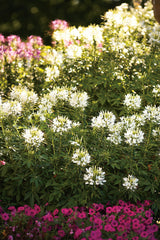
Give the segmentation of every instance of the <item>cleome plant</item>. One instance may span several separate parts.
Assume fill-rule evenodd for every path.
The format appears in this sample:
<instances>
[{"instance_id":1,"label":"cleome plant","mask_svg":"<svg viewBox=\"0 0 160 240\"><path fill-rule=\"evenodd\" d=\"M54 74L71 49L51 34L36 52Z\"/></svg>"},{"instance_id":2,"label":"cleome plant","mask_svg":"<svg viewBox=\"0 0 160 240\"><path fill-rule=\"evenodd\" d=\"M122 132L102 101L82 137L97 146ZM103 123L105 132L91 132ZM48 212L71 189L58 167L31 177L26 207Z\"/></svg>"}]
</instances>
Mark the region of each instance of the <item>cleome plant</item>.
<instances>
[{"instance_id":1,"label":"cleome plant","mask_svg":"<svg viewBox=\"0 0 160 240\"><path fill-rule=\"evenodd\" d=\"M154 20L151 1L147 1L144 7L132 8L124 3L114 10L110 10L104 14L102 24L85 27L75 27L62 20L54 20L50 25L52 37L52 46L45 46L41 38L36 36L30 36L24 43L19 36L12 35L7 37L0 35L0 135L0 197L2 205L18 207L28 203L32 208L36 204L44 206L47 201L51 211L57 208L71 208L75 206L86 206L93 203L102 204L110 203L115 205L120 200L129 201L134 204L138 201L148 200L152 202L152 209L158 217L160 210L160 60L160 26Z\"/></svg>"}]
</instances>

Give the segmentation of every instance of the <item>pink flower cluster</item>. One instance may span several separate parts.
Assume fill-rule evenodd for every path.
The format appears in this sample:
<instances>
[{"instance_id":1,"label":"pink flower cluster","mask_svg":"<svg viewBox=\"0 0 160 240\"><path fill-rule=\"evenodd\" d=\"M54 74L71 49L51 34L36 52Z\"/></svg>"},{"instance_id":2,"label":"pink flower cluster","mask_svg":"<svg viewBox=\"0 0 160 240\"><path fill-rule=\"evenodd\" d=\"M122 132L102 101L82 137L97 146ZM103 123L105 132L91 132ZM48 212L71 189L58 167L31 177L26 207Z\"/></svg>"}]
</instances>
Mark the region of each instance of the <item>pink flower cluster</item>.
<instances>
[{"instance_id":1,"label":"pink flower cluster","mask_svg":"<svg viewBox=\"0 0 160 240\"><path fill-rule=\"evenodd\" d=\"M145 239L150 240L156 240L155 235L158 231L158 225L153 224L153 213L150 207L150 202L146 200L143 204L139 202L135 205L130 203L126 203L120 200L118 205L112 206L93 203L91 207L82 207L64 208L60 210L56 209L52 212L47 210L43 215L39 206L35 204L33 209L27 205L25 205L16 209L13 205L9 207L10 214L6 213L0 206L0 222L2 222L2 231L0 231L0 238L9 240L32 239L45 239L46 235L50 240L70 239L87 240L141 240Z\"/></svg>"},{"instance_id":2,"label":"pink flower cluster","mask_svg":"<svg viewBox=\"0 0 160 240\"><path fill-rule=\"evenodd\" d=\"M2 166L6 164L6 162L4 161L0 161L0 166Z\"/></svg>"},{"instance_id":3,"label":"pink flower cluster","mask_svg":"<svg viewBox=\"0 0 160 240\"><path fill-rule=\"evenodd\" d=\"M40 55L40 48L43 44L42 38L38 36L34 36L32 35L28 37L26 42L23 42L19 36L15 35L11 35L6 37L6 39L1 33L0 36L0 60L5 60L9 63L13 62L16 59L24 59L22 58L29 59L34 58L39 59Z\"/></svg>"},{"instance_id":4,"label":"pink flower cluster","mask_svg":"<svg viewBox=\"0 0 160 240\"><path fill-rule=\"evenodd\" d=\"M57 19L53 21L52 20L50 24L50 28L53 30L64 30L69 27L69 26L68 22L64 20Z\"/></svg>"}]
</instances>

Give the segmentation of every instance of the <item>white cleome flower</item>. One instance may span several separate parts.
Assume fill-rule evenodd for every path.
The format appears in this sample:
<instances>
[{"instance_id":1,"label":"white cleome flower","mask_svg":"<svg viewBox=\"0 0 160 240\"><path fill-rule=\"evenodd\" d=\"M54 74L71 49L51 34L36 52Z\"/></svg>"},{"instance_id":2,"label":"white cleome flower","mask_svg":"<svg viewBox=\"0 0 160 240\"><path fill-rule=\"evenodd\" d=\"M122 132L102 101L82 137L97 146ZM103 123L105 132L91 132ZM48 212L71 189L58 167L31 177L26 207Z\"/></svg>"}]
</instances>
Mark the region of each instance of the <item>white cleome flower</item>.
<instances>
[{"instance_id":1,"label":"white cleome flower","mask_svg":"<svg viewBox=\"0 0 160 240\"><path fill-rule=\"evenodd\" d=\"M73 122L69 119L68 118L68 117L63 116L59 116L55 118L54 118L52 122L52 128L53 132L61 134L64 132L66 132L70 130L70 129L78 126L81 124L78 122Z\"/></svg>"},{"instance_id":2,"label":"white cleome flower","mask_svg":"<svg viewBox=\"0 0 160 240\"><path fill-rule=\"evenodd\" d=\"M102 185L106 182L105 177L105 172L102 171L102 168L98 167L98 169L95 165L95 167L91 167L87 169L86 170L87 173L85 174L84 175L85 184L94 185Z\"/></svg>"},{"instance_id":3,"label":"white cleome flower","mask_svg":"<svg viewBox=\"0 0 160 240\"><path fill-rule=\"evenodd\" d=\"M87 106L88 102L87 102L89 98L89 97L86 92L73 92L75 93L71 93L69 100L69 103L72 107L77 108L81 108L83 109Z\"/></svg>"},{"instance_id":4,"label":"white cleome flower","mask_svg":"<svg viewBox=\"0 0 160 240\"><path fill-rule=\"evenodd\" d=\"M139 95L133 94L134 95L130 94L128 94L125 96L124 105L125 105L130 109L135 109L135 110L140 108L141 104L141 99Z\"/></svg>"},{"instance_id":5,"label":"white cleome flower","mask_svg":"<svg viewBox=\"0 0 160 240\"><path fill-rule=\"evenodd\" d=\"M143 142L144 137L144 133L138 128L128 128L126 132L124 134L126 144L127 143L130 145L137 145L142 142Z\"/></svg>"},{"instance_id":6,"label":"white cleome flower","mask_svg":"<svg viewBox=\"0 0 160 240\"><path fill-rule=\"evenodd\" d=\"M88 150L82 149L76 149L76 150L73 155L72 158L72 162L78 164L76 165L84 166L88 164L89 162L90 164L90 156L87 151Z\"/></svg>"},{"instance_id":7,"label":"white cleome flower","mask_svg":"<svg viewBox=\"0 0 160 240\"><path fill-rule=\"evenodd\" d=\"M77 58L81 58L82 54L83 50L82 52L82 47L80 46L78 46L74 44L70 45L66 48L66 51L67 57L72 59Z\"/></svg>"},{"instance_id":8,"label":"white cleome flower","mask_svg":"<svg viewBox=\"0 0 160 240\"><path fill-rule=\"evenodd\" d=\"M100 115L96 117L93 117L91 121L91 125L93 128L97 128L106 127L110 128L114 125L116 117L115 116L112 112L106 111L108 112L104 111L102 111L98 114Z\"/></svg>"},{"instance_id":9,"label":"white cleome flower","mask_svg":"<svg viewBox=\"0 0 160 240\"><path fill-rule=\"evenodd\" d=\"M152 106L147 105L144 110L143 113L143 115L145 119L155 123L160 124L160 107Z\"/></svg>"},{"instance_id":10,"label":"white cleome flower","mask_svg":"<svg viewBox=\"0 0 160 240\"><path fill-rule=\"evenodd\" d=\"M36 127L33 127L29 129L25 129L22 135L25 140L26 143L32 146L39 147L40 145L44 140L44 133Z\"/></svg>"},{"instance_id":11,"label":"white cleome flower","mask_svg":"<svg viewBox=\"0 0 160 240\"><path fill-rule=\"evenodd\" d=\"M157 86L152 86L154 87L152 92L154 96L159 97L160 97L160 84L155 85Z\"/></svg>"},{"instance_id":12,"label":"white cleome flower","mask_svg":"<svg viewBox=\"0 0 160 240\"><path fill-rule=\"evenodd\" d=\"M123 178L124 184L123 182L123 186L127 188L128 189L129 189L133 191L138 187L138 182L139 180L135 177L132 175L128 175L128 177Z\"/></svg>"},{"instance_id":13,"label":"white cleome flower","mask_svg":"<svg viewBox=\"0 0 160 240\"><path fill-rule=\"evenodd\" d=\"M27 87L23 88L19 86L14 86L16 87L13 87L11 92L10 95L11 99L19 101L22 104L28 104L35 105L37 103L38 99L38 95L32 91L31 91L26 88Z\"/></svg>"},{"instance_id":14,"label":"white cleome flower","mask_svg":"<svg viewBox=\"0 0 160 240\"><path fill-rule=\"evenodd\" d=\"M22 109L21 103L20 103L17 101L7 101L3 103L2 102L1 100L0 111L0 116L2 117L6 117L11 115L14 116L21 115Z\"/></svg>"}]
</instances>

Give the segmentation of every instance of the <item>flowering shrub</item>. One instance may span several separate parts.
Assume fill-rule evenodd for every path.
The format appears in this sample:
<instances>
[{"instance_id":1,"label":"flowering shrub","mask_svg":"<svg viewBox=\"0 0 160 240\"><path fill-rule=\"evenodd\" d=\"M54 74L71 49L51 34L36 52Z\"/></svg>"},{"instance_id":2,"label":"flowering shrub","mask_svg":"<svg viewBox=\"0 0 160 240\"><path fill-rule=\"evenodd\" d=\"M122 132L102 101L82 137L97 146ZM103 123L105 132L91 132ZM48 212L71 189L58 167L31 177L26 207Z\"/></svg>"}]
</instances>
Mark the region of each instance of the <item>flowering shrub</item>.
<instances>
[{"instance_id":1,"label":"flowering shrub","mask_svg":"<svg viewBox=\"0 0 160 240\"><path fill-rule=\"evenodd\" d=\"M149 0L144 8L132 9L125 3L113 10L108 11L103 17L103 24L99 26L91 25L87 27L70 27L65 21L55 20L51 24L53 47L43 45L41 38L33 36L29 37L25 43L17 36L4 37L0 35L0 46L1 56L0 60L1 86L0 109L0 180L1 184L0 193L3 204L17 206L27 204L33 207L35 203L44 205L47 201L55 208L62 207L85 206L94 202L100 202L104 204L109 200L113 205L120 199L134 203L148 199L153 202L152 209L158 217L160 209L160 163L159 159L160 155L159 143L160 139L160 87L159 80L160 76L159 25L154 21L151 2Z\"/></svg>"},{"instance_id":2,"label":"flowering shrub","mask_svg":"<svg viewBox=\"0 0 160 240\"><path fill-rule=\"evenodd\" d=\"M146 200L143 204L139 202L135 205L130 203L126 203L121 200L120 199L119 204L112 206L108 204L106 206L94 203L89 207L84 207L62 208L61 210L55 209L51 212L42 210L36 203L33 208L25 205L16 209L13 205L8 208L9 213L4 212L2 208L0 208L0 220L1 224L0 231L0 237L5 240L22 239L53 239L58 240L62 239L101 240L103 239L108 240L141 240L145 239L152 240L156 240L156 234L158 230L158 225L153 224L153 213L150 207L150 202Z\"/></svg>"}]
</instances>

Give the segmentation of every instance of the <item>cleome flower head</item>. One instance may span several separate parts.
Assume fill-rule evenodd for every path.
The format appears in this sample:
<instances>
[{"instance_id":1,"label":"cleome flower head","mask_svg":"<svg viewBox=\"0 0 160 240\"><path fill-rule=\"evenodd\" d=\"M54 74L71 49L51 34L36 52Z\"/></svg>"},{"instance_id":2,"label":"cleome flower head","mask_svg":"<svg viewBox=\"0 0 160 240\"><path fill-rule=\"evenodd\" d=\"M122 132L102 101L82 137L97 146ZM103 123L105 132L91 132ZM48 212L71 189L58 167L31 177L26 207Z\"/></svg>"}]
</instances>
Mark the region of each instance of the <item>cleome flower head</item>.
<instances>
[{"instance_id":1,"label":"cleome flower head","mask_svg":"<svg viewBox=\"0 0 160 240\"><path fill-rule=\"evenodd\" d=\"M125 96L124 105L126 105L129 109L133 109L135 110L140 108L141 104L141 99L139 95L135 94L128 94Z\"/></svg>"},{"instance_id":2,"label":"cleome flower head","mask_svg":"<svg viewBox=\"0 0 160 240\"><path fill-rule=\"evenodd\" d=\"M84 175L85 184L94 185L102 185L106 182L105 177L105 172L102 171L102 168L98 167L94 166L96 167L91 167L87 169L86 170L87 173L85 174Z\"/></svg>"},{"instance_id":3,"label":"cleome flower head","mask_svg":"<svg viewBox=\"0 0 160 240\"><path fill-rule=\"evenodd\" d=\"M14 86L16 87L13 87L11 92L10 95L11 99L19 101L22 104L26 104L35 105L37 103L38 99L38 95L32 91L28 90L25 86L25 88Z\"/></svg>"},{"instance_id":4,"label":"cleome flower head","mask_svg":"<svg viewBox=\"0 0 160 240\"><path fill-rule=\"evenodd\" d=\"M133 191L137 188L138 184L138 182L139 180L135 177L132 175L128 175L128 177L123 178L124 184L123 182L123 186L127 188L128 189L132 190Z\"/></svg>"},{"instance_id":5,"label":"cleome flower head","mask_svg":"<svg viewBox=\"0 0 160 240\"><path fill-rule=\"evenodd\" d=\"M82 149L76 149L76 150L73 155L72 158L72 162L78 164L76 165L84 166L88 164L89 162L90 164L90 156L87 151L88 150Z\"/></svg>"},{"instance_id":6,"label":"cleome flower head","mask_svg":"<svg viewBox=\"0 0 160 240\"><path fill-rule=\"evenodd\" d=\"M22 135L25 140L26 143L32 146L39 147L40 145L44 140L44 133L36 127L33 127L29 129L25 129Z\"/></svg>"},{"instance_id":7,"label":"cleome flower head","mask_svg":"<svg viewBox=\"0 0 160 240\"><path fill-rule=\"evenodd\" d=\"M144 134L141 129L137 128L128 128L126 132L124 134L126 144L127 143L130 145L137 145L142 142L143 142L144 136Z\"/></svg>"},{"instance_id":8,"label":"cleome flower head","mask_svg":"<svg viewBox=\"0 0 160 240\"><path fill-rule=\"evenodd\" d=\"M59 116L55 118L54 118L52 122L52 128L53 132L61 134L64 132L66 132L72 128L75 127L79 126L81 124L78 122L73 122L65 116Z\"/></svg>"}]
</instances>

